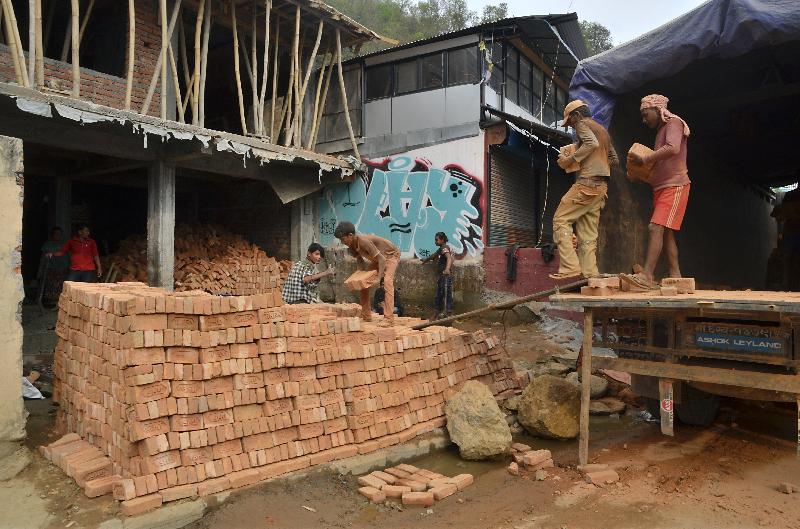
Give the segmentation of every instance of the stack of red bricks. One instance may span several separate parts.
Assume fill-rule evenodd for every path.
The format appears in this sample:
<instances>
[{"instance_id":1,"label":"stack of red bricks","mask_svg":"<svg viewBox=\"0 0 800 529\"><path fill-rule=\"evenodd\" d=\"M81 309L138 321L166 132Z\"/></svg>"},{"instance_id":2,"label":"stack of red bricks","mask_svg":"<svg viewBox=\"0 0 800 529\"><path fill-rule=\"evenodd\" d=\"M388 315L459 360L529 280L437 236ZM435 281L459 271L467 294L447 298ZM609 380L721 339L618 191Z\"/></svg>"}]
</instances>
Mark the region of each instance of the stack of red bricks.
<instances>
[{"instance_id":1,"label":"stack of red bricks","mask_svg":"<svg viewBox=\"0 0 800 529\"><path fill-rule=\"evenodd\" d=\"M403 326L385 327L361 321L359 305L282 305L279 296L265 295L222 297L199 292L168 293L139 283L89 284L67 282L58 305L55 400L61 403L59 422L63 430L76 433L111 461L110 475L120 475L113 492L127 513L137 513L167 501L239 487L295 470L388 447L444 425L444 402L469 378L485 382L500 399L513 393L518 385L508 358L501 354L493 337L436 326L417 332Z\"/></svg>"},{"instance_id":2,"label":"stack of red bricks","mask_svg":"<svg viewBox=\"0 0 800 529\"><path fill-rule=\"evenodd\" d=\"M474 479L471 474L461 474L453 477L449 477L407 464L402 464L380 471L375 471L369 474L358 478L359 493L374 503L381 503L388 499L400 500L404 505L432 506L436 502L461 491L473 483Z\"/></svg>"}]
</instances>

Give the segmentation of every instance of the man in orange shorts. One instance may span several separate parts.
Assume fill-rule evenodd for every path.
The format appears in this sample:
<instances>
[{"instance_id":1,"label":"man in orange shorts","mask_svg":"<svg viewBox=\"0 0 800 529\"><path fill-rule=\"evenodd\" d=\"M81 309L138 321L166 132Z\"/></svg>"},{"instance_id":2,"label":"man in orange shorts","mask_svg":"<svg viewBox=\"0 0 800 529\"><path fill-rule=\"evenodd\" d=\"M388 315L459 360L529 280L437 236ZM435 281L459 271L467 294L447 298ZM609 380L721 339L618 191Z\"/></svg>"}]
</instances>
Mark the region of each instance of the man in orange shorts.
<instances>
[{"instance_id":1,"label":"man in orange shorts","mask_svg":"<svg viewBox=\"0 0 800 529\"><path fill-rule=\"evenodd\" d=\"M643 123L650 128L657 129L654 152L644 157L631 153L628 162L638 165L653 164L649 182L653 188L654 200L654 208L649 227L649 239L645 264L642 273L622 277L637 286L650 289L658 288L653 274L663 249L667 256L669 272L669 277L681 277L675 233L680 230L688 201L690 186L686 161L688 140L690 129L684 120L667 110L668 97L652 93L641 100L640 110Z\"/></svg>"}]
</instances>

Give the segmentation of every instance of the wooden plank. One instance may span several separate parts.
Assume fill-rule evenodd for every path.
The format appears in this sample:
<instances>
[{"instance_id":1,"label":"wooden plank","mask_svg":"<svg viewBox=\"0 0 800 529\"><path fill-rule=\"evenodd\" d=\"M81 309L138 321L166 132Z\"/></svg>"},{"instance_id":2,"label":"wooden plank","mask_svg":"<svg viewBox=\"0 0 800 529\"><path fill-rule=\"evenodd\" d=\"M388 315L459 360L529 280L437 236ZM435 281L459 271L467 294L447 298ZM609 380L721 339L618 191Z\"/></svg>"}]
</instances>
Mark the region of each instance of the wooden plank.
<instances>
[{"instance_id":1,"label":"wooden plank","mask_svg":"<svg viewBox=\"0 0 800 529\"><path fill-rule=\"evenodd\" d=\"M694 366L608 357L594 357L595 368L617 370L634 374L688 381L693 381L720 384L732 386L796 393L800 393L800 375L789 375L755 372L755 371Z\"/></svg>"},{"instance_id":2,"label":"wooden plank","mask_svg":"<svg viewBox=\"0 0 800 529\"><path fill-rule=\"evenodd\" d=\"M593 328L593 314L591 309L586 309L584 313L583 336L583 353L581 357L582 362L581 367L581 397L579 451L579 464L586 465L588 461L589 425L589 413L591 393L592 356Z\"/></svg>"}]
</instances>

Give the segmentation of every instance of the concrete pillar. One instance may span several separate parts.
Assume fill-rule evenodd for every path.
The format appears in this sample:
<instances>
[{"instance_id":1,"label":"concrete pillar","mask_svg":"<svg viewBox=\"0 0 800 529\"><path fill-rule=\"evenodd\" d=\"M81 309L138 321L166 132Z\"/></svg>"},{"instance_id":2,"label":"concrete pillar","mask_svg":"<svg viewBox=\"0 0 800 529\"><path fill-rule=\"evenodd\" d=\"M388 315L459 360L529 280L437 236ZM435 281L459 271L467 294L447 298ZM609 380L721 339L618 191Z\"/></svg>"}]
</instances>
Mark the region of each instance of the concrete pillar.
<instances>
[{"instance_id":1,"label":"concrete pillar","mask_svg":"<svg viewBox=\"0 0 800 529\"><path fill-rule=\"evenodd\" d=\"M54 197L55 215L54 226L61 227L65 240L72 235L71 217L72 209L72 181L67 177L56 177L54 188L55 188Z\"/></svg>"},{"instance_id":2,"label":"concrete pillar","mask_svg":"<svg viewBox=\"0 0 800 529\"><path fill-rule=\"evenodd\" d=\"M174 285L174 239L175 217L175 167L158 160L148 167L148 201L147 256L148 283L152 286L160 287L172 292Z\"/></svg>"},{"instance_id":3,"label":"concrete pillar","mask_svg":"<svg viewBox=\"0 0 800 529\"><path fill-rule=\"evenodd\" d=\"M24 295L22 285L21 260L23 198L23 142L19 139L0 136L0 224L3 228L0 232L0 271L0 293L0 334L4 343L0 350L0 396L0 442L17 441L25 437L25 414L22 396L22 346L21 305Z\"/></svg>"},{"instance_id":4,"label":"concrete pillar","mask_svg":"<svg viewBox=\"0 0 800 529\"><path fill-rule=\"evenodd\" d=\"M290 253L292 260L296 261L305 257L307 248L312 242L319 241L317 234L316 220L319 216L316 214L317 202L316 195L309 195L295 200L292 204L291 219L291 244Z\"/></svg>"}]
</instances>

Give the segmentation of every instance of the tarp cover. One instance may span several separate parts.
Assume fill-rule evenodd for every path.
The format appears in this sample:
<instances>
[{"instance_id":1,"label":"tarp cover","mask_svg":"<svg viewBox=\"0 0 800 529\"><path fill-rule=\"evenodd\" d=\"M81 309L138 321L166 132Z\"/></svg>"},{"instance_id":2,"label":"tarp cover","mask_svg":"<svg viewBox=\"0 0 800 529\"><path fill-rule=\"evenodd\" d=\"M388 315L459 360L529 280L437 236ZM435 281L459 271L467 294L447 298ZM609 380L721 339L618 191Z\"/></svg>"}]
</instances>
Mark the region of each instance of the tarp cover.
<instances>
[{"instance_id":1,"label":"tarp cover","mask_svg":"<svg viewBox=\"0 0 800 529\"><path fill-rule=\"evenodd\" d=\"M616 98L654 80L666 78L676 74L694 61L710 57L733 58L757 48L800 39L800 0L711 0L664 25L629 42L580 62L570 84L570 99L580 99L588 104L595 119L607 127L611 122Z\"/></svg>"}]
</instances>

